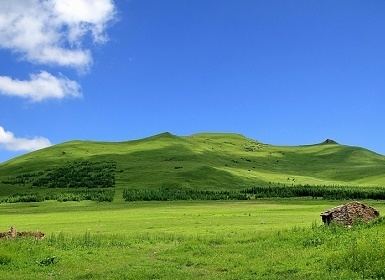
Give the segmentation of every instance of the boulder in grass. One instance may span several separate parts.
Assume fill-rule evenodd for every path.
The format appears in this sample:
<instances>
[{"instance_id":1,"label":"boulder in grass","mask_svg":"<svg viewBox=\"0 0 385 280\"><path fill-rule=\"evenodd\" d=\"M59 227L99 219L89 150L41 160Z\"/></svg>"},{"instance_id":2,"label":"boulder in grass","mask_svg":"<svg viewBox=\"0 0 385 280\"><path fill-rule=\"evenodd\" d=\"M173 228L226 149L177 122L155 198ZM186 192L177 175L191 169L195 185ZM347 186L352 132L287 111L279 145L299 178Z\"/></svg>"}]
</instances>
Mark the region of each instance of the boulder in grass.
<instances>
[{"instance_id":1,"label":"boulder in grass","mask_svg":"<svg viewBox=\"0 0 385 280\"><path fill-rule=\"evenodd\" d=\"M379 211L374 208L359 202L356 201L341 205L321 213L323 223L328 225L331 223L335 223L346 226L350 226L357 222L364 222L366 223L374 219L378 218L380 214Z\"/></svg>"}]
</instances>

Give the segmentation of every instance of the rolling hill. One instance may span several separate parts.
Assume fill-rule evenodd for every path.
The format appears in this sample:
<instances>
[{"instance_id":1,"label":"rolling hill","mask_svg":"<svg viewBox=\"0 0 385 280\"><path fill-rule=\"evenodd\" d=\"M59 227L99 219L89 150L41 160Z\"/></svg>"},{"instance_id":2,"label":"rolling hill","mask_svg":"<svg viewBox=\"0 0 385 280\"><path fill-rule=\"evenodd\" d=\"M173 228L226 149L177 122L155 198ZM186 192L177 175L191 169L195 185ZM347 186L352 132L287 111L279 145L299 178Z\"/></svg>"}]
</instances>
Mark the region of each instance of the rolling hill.
<instances>
[{"instance_id":1,"label":"rolling hill","mask_svg":"<svg viewBox=\"0 0 385 280\"><path fill-rule=\"evenodd\" d=\"M378 186L385 186L385 157L363 148L341 145L329 139L319 144L293 147L285 146L274 146L261 143L238 134L204 133L181 137L166 133L143 139L124 142L71 141L21 156L0 164L0 196L52 187L84 187L83 184L96 184L90 187L115 186L116 192L120 195L124 188L155 188L173 186L205 190L233 190L272 183L291 185L307 184L314 185ZM69 179L73 182L67 185Z\"/></svg>"}]
</instances>

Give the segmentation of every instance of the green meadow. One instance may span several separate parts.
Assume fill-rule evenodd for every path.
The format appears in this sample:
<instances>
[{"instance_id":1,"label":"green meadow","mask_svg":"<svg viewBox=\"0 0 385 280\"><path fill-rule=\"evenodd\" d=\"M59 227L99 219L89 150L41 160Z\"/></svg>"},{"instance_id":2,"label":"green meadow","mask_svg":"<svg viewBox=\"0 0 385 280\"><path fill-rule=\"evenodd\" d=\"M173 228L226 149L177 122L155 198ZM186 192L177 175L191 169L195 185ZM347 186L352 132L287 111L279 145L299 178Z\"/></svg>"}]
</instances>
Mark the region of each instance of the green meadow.
<instances>
[{"instance_id":1,"label":"green meadow","mask_svg":"<svg viewBox=\"0 0 385 280\"><path fill-rule=\"evenodd\" d=\"M343 202L339 201L288 199L267 199L250 201L217 201L102 203L88 201L78 202L62 202L50 201L35 203L0 204L0 221L3 228L15 225L20 230L42 230L48 235L41 241L30 239L0 240L0 279L7 279L223 279L382 279L385 275L385 249L385 223L381 220L369 225L357 225L351 229L322 226L319 217L320 212ZM367 201L371 205L384 212L385 206L382 202Z\"/></svg>"},{"instance_id":2,"label":"green meadow","mask_svg":"<svg viewBox=\"0 0 385 280\"><path fill-rule=\"evenodd\" d=\"M117 143L82 141L71 141L15 158L0 165L0 226L4 232L13 225L20 231L42 231L47 235L44 240L24 239L0 239L0 279L258 279L385 279L385 221L380 219L368 225L359 224L349 228L321 225L320 212L353 199L359 199L384 212L385 157L362 148L342 145L329 141L318 144L294 147L269 145L235 134L218 134L208 133L182 137L165 133L144 139Z\"/></svg>"},{"instance_id":3,"label":"green meadow","mask_svg":"<svg viewBox=\"0 0 385 280\"><path fill-rule=\"evenodd\" d=\"M29 230L39 230L49 233L59 233L83 235L87 231L94 234L122 234L126 235L145 234L159 234L166 233L192 236L197 235L213 236L223 231L229 233L270 231L274 229L286 229L296 226L308 226L319 220L320 212L339 202L330 202L306 200L286 200L227 201L190 201L186 202L174 201L167 202L99 203L90 201L74 202L62 202L48 201L40 203L28 203L6 204L0 205L0 215L3 226L8 227L13 225Z\"/></svg>"}]
</instances>

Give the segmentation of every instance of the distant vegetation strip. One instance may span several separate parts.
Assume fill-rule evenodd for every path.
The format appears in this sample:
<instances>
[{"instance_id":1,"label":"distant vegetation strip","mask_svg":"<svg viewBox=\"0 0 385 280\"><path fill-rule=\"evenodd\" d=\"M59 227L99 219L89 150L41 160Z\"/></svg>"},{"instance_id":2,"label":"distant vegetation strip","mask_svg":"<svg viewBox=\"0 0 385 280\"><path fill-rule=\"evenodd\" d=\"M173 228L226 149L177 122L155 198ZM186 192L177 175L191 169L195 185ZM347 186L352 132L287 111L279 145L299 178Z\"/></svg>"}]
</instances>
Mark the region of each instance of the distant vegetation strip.
<instances>
[{"instance_id":1,"label":"distant vegetation strip","mask_svg":"<svg viewBox=\"0 0 385 280\"><path fill-rule=\"evenodd\" d=\"M176 189L160 188L158 189L125 189L123 193L123 197L125 201L157 201L180 200L247 200L248 198L247 194L236 191L206 191L202 190L182 189Z\"/></svg>"},{"instance_id":2,"label":"distant vegetation strip","mask_svg":"<svg viewBox=\"0 0 385 280\"><path fill-rule=\"evenodd\" d=\"M123 193L123 199L126 201L161 201L184 200L245 200L261 198L284 198L305 197L342 200L343 199L364 199L385 200L385 188L368 188L332 186L309 186L311 185L289 186L280 185L278 186L259 186L237 191L207 191L177 188L137 189L125 189Z\"/></svg>"},{"instance_id":3,"label":"distant vegetation strip","mask_svg":"<svg viewBox=\"0 0 385 280\"><path fill-rule=\"evenodd\" d=\"M242 190L234 191L220 191L200 190L176 188L138 189L124 189L122 198L126 201L163 201L186 200L249 200L261 198L284 198L307 197L318 199L333 199L337 200L350 199L364 199L385 200L385 188L378 187L374 188L362 187L320 186L288 186L281 185L277 186L258 186ZM103 202L102 201L112 202L115 194L114 189L109 188L107 189L96 189L74 190L55 192L48 189L38 193L22 193L16 194L6 197L0 198L0 203L33 202L39 202L47 200L68 201L78 201L87 200Z\"/></svg>"},{"instance_id":4,"label":"distant vegetation strip","mask_svg":"<svg viewBox=\"0 0 385 280\"><path fill-rule=\"evenodd\" d=\"M0 203L6 203L29 202L41 202L47 200L55 200L63 202L68 201L79 201L88 200L101 202L105 201L112 202L114 197L114 190L107 189L109 190L83 190L63 192L58 192L54 193L49 192L42 194L43 193L31 194L15 194L4 198L0 198Z\"/></svg>"},{"instance_id":5,"label":"distant vegetation strip","mask_svg":"<svg viewBox=\"0 0 385 280\"><path fill-rule=\"evenodd\" d=\"M259 198L278 197L282 198L299 197L306 197L330 199L364 199L385 200L385 187L362 187L328 186L319 186L305 185L289 186L279 185L277 186L257 186L241 191L243 193L252 198Z\"/></svg>"}]
</instances>

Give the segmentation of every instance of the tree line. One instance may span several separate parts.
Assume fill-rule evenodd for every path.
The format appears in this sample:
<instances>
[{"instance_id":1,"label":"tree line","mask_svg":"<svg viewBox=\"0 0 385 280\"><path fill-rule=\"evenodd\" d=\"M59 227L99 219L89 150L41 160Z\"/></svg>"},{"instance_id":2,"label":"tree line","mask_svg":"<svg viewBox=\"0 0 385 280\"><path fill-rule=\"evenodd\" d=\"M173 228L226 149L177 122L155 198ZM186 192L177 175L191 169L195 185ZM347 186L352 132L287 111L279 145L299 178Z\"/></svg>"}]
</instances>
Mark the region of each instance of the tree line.
<instances>
[{"instance_id":1,"label":"tree line","mask_svg":"<svg viewBox=\"0 0 385 280\"><path fill-rule=\"evenodd\" d=\"M245 200L263 198L281 198L304 197L341 200L346 199L364 199L385 200L385 188L377 187L353 187L331 186L318 186L304 185L292 186L279 185L275 186L255 186L247 189L230 191L218 191L200 190L177 188L172 188L138 189L125 189L123 193L123 197L125 201L146 201L199 200Z\"/></svg>"},{"instance_id":2,"label":"tree line","mask_svg":"<svg viewBox=\"0 0 385 280\"><path fill-rule=\"evenodd\" d=\"M29 202L41 202L47 200L56 200L61 202L70 201L79 201L88 200L102 202L112 202L115 194L114 190L108 189L103 190L82 190L74 191L58 192L54 193L52 192L40 193L36 193L14 194L8 197L0 198L0 203L6 203Z\"/></svg>"}]
</instances>

